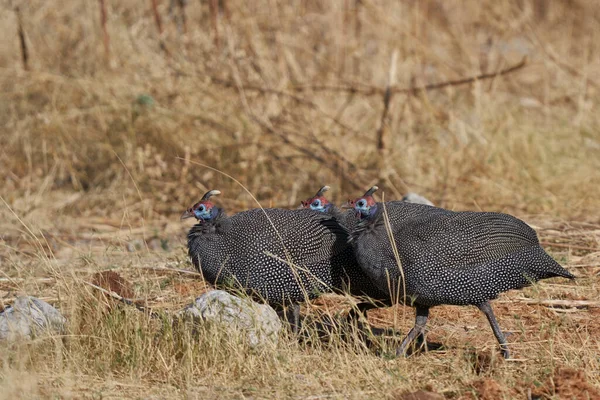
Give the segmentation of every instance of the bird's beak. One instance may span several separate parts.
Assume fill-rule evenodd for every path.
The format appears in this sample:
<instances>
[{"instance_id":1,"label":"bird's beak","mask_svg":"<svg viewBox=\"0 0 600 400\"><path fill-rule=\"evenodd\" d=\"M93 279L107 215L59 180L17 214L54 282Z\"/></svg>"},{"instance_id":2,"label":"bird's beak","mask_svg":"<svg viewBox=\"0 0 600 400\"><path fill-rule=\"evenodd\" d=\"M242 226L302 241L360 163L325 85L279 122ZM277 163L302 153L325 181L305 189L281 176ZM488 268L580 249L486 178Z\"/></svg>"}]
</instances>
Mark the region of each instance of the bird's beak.
<instances>
[{"instance_id":1,"label":"bird's beak","mask_svg":"<svg viewBox=\"0 0 600 400\"><path fill-rule=\"evenodd\" d=\"M180 220L184 220L185 219L194 217L194 215L192 211L191 210L187 210L183 212L180 218Z\"/></svg>"}]
</instances>

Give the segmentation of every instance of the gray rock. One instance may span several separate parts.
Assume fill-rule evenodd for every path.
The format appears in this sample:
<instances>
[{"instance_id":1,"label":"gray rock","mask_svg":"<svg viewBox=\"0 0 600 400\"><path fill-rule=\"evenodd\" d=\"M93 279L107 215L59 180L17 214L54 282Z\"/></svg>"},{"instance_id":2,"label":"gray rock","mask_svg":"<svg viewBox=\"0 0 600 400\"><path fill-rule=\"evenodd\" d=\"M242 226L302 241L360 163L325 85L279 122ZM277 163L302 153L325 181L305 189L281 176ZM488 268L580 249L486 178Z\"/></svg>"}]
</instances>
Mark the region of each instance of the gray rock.
<instances>
[{"instance_id":1,"label":"gray rock","mask_svg":"<svg viewBox=\"0 0 600 400\"><path fill-rule=\"evenodd\" d=\"M20 338L29 339L47 333L58 333L64 330L66 320L59 311L49 304L41 300L31 296L18 296L12 306L6 308L0 315L0 340L12 341Z\"/></svg>"},{"instance_id":2,"label":"gray rock","mask_svg":"<svg viewBox=\"0 0 600 400\"><path fill-rule=\"evenodd\" d=\"M412 192L408 192L402 199L402 201L412 203L434 206L434 204L426 198L418 194Z\"/></svg>"},{"instance_id":3,"label":"gray rock","mask_svg":"<svg viewBox=\"0 0 600 400\"><path fill-rule=\"evenodd\" d=\"M245 335L250 347L255 348L270 343L277 344L278 334L282 328L282 324L277 314L269 305L257 303L249 299L239 298L221 290L215 290L206 293L199 297L191 304L187 306L179 313L183 316L191 318L198 322L203 321L209 321L224 325L224 327L237 329Z\"/></svg>"}]
</instances>

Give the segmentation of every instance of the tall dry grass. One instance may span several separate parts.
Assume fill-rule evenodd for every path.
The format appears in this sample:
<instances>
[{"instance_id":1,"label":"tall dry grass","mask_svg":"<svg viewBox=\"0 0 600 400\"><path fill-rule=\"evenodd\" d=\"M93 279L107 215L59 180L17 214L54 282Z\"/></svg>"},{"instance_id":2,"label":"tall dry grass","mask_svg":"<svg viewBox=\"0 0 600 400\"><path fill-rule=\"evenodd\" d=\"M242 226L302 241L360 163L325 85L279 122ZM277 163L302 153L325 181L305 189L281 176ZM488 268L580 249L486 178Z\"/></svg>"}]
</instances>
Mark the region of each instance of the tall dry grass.
<instances>
[{"instance_id":1,"label":"tall dry grass","mask_svg":"<svg viewBox=\"0 0 600 400\"><path fill-rule=\"evenodd\" d=\"M179 33L164 1L157 7L163 18L163 34L159 39L150 4L109 3L107 27L110 38L110 60L105 59L99 7L96 2L64 2L53 6L34 1L20 7L30 55L30 71L22 70L16 15L6 6L1 17L4 40L1 46L2 102L2 164L8 173L2 192L14 199L25 197L37 207L46 193L54 191L79 192L84 198L60 211L78 216L91 207L104 208L116 198L140 199L130 177L137 180L146 211L165 215L182 209L207 188L220 188L235 210L252 204L239 187L216 173L185 162L190 159L218 168L240 179L260 199L281 206L296 205L297 199L323 183L333 184L337 201L376 182L395 198L410 189L431 197L438 204L452 208L506 209L518 213L541 213L568 218L585 218L597 207L599 144L595 106L598 96L598 7L593 1L547 2L542 1L488 2L344 2L282 1L258 3L229 2L231 20L219 16L221 46L215 47L206 3L187 6L188 34ZM528 59L526 67L512 74L471 84L421 93L395 95L389 108L387 156L382 175L376 136L383 107L382 95L367 96L346 91L310 89L316 86L385 89L391 55L397 50L397 87L406 88L492 72ZM161 40L170 55L161 50Z\"/></svg>"},{"instance_id":2,"label":"tall dry grass","mask_svg":"<svg viewBox=\"0 0 600 400\"><path fill-rule=\"evenodd\" d=\"M597 248L600 196L600 138L598 105L600 82L600 7L594 0L544 1L331 1L295 0L190 2L183 8L165 1L118 2L114 1L4 2L0 16L0 166L6 175L1 187L2 245L0 274L13 282L0 288L3 301L19 290L46 296L69 315L69 335L14 346L1 353L3 397L82 397L255 397L399 398L402 391L428 387L453 398L481 393L479 383L492 378L504 387L503 397L525 396L529 387L545 387L558 365L584 370L589 380L598 386L597 314L560 314L537 305L500 305L501 324L519 336L511 345L523 361L503 363L495 358L495 343L486 322L469 309L441 311L432 322L432 337L450 346L448 351L398 361L376 356L354 340L301 343L285 336L277 347L255 353L233 335L210 330L197 341L174 335L165 324L128 309L100 315L100 305L81 282L97 269L117 269L135 283L136 293L159 308L174 309L199 292L178 292L180 286L195 287L191 280L143 268L184 262L183 227L176 217L209 188L223 191L220 201L230 212L256 206L250 195L215 168L237 178L265 206L294 206L325 183L333 186L332 198L339 202L377 183L389 201L413 190L446 208L506 211L537 222L537 227L550 228L544 221L561 221L561 231L546 229L544 234L554 238L577 229L585 248ZM524 292L531 297L597 298L596 263L569 252L554 252L564 263L590 269L577 286L541 285ZM384 103L385 86L408 89L492 73L518 64L525 58L526 66L506 75L440 89L397 91ZM398 321L404 332L411 322L387 309L381 319ZM122 250L140 237L145 240L130 253ZM106 36L102 23L101 2L106 6ZM22 32L28 58L24 66Z\"/></svg>"}]
</instances>

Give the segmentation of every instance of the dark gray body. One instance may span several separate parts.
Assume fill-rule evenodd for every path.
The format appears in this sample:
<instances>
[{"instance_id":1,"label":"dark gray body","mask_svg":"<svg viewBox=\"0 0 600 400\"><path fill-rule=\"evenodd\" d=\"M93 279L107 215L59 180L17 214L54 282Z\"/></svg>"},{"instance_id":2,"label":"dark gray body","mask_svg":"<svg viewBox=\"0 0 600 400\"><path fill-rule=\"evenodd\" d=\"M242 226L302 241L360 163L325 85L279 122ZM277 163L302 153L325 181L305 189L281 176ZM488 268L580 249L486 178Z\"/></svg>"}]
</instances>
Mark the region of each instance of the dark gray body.
<instances>
[{"instance_id":1,"label":"dark gray body","mask_svg":"<svg viewBox=\"0 0 600 400\"><path fill-rule=\"evenodd\" d=\"M407 303L416 305L431 306L444 304L467 305L479 305L497 297L501 292L526 286L537 280L558 276L569 278L574 277L555 261L541 248L535 231L522 221L509 215L489 212L455 212L430 206L397 201L385 203L394 240L405 276L405 290L402 285L401 273L384 224L383 203L378 203L375 216L360 222L353 231L351 238L358 262L364 271L381 290L397 293L402 300L404 289Z\"/></svg>"},{"instance_id":2,"label":"dark gray body","mask_svg":"<svg viewBox=\"0 0 600 400\"><path fill-rule=\"evenodd\" d=\"M267 300L271 305L295 303L316 297L322 293L342 289L353 274L349 267L365 277L358 267L348 242L348 232L330 215L310 210L256 209L247 211L228 217L221 213L212 221L199 223L192 228L188 235L189 254L194 265L210 283L233 285Z\"/></svg>"},{"instance_id":3,"label":"dark gray body","mask_svg":"<svg viewBox=\"0 0 600 400\"><path fill-rule=\"evenodd\" d=\"M361 267L356 259L354 250L349 243L346 250L349 254L348 257L349 261L345 268L348 278L348 282L344 284L349 287L349 293L356 296L367 296L373 299L387 304L391 304L391 296L387 290L381 290L378 286ZM358 219L354 210L343 211L332 205L328 214L335 218L347 232L352 232L358 224Z\"/></svg>"}]
</instances>

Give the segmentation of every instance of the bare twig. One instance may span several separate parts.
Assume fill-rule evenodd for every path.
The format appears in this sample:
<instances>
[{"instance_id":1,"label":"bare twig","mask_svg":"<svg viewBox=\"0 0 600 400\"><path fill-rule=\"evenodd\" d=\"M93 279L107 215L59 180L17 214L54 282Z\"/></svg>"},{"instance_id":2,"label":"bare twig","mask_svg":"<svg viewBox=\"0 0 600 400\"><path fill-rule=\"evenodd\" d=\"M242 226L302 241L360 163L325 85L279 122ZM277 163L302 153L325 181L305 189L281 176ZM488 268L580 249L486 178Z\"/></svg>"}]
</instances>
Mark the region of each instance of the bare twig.
<instances>
[{"instance_id":1,"label":"bare twig","mask_svg":"<svg viewBox=\"0 0 600 400\"><path fill-rule=\"evenodd\" d=\"M183 29L183 34L186 35L188 31L187 27L187 23L186 8L187 2L184 0L179 0L180 11L182 27Z\"/></svg>"},{"instance_id":2,"label":"bare twig","mask_svg":"<svg viewBox=\"0 0 600 400\"><path fill-rule=\"evenodd\" d=\"M180 274L198 276L202 277L203 275L200 273L195 271L184 269L174 268L164 267L160 267L142 266L144 267L139 267L137 268L144 269L145 269L157 271L174 272Z\"/></svg>"},{"instance_id":3,"label":"bare twig","mask_svg":"<svg viewBox=\"0 0 600 400\"><path fill-rule=\"evenodd\" d=\"M384 105L380 121L380 126L376 133L377 141L377 149L379 153L379 163L378 168L380 172L380 180L384 180L387 176L387 159L389 135L389 122L388 117L390 105L392 97L392 89L395 85L398 52L394 49L391 58L390 68L388 74L388 80L383 97L383 105Z\"/></svg>"},{"instance_id":4,"label":"bare twig","mask_svg":"<svg viewBox=\"0 0 600 400\"><path fill-rule=\"evenodd\" d=\"M361 133L359 131L342 122L338 117L330 115L323 111L318 104L313 101L300 97L294 94L279 90L270 88L262 87L244 83L244 90L252 92L257 92L267 94L274 94L287 97L299 104L305 105L318 112L324 117L328 119L341 128L355 134ZM211 82L230 88L236 88L235 82L222 79L211 75Z\"/></svg>"},{"instance_id":5,"label":"bare twig","mask_svg":"<svg viewBox=\"0 0 600 400\"><path fill-rule=\"evenodd\" d=\"M5 278L0 278L0 283L7 282L16 284L18 282L25 282L32 281L38 283L56 282L56 278L47 278L49 277L41 278L17 278L7 277Z\"/></svg>"},{"instance_id":6,"label":"bare twig","mask_svg":"<svg viewBox=\"0 0 600 400\"><path fill-rule=\"evenodd\" d=\"M481 74L476 76L454 80L407 88L392 88L390 93L395 94L399 93L416 94L423 91L436 90L452 86L458 86L472 83L479 80L491 79L500 76L512 73L524 67L527 63L526 56L521 62L515 65L499 71L491 73ZM297 86L292 89L300 92L305 90L320 91L343 92L357 93L366 96L372 96L385 95L385 89L367 86L360 87L352 86L324 85L307 85L303 86Z\"/></svg>"},{"instance_id":7,"label":"bare twig","mask_svg":"<svg viewBox=\"0 0 600 400\"><path fill-rule=\"evenodd\" d=\"M29 66L28 62L29 58L29 54L25 36L21 12L19 6L16 6L14 10L17 18L18 29L18 33L20 44L22 60L24 70L29 70Z\"/></svg>"},{"instance_id":8,"label":"bare twig","mask_svg":"<svg viewBox=\"0 0 600 400\"><path fill-rule=\"evenodd\" d=\"M600 307L600 301L584 300L566 300L542 299L544 300L519 298L516 301L521 303L537 305L541 305L554 308L596 308Z\"/></svg>"},{"instance_id":9,"label":"bare twig","mask_svg":"<svg viewBox=\"0 0 600 400\"><path fill-rule=\"evenodd\" d=\"M154 14L155 22L159 35L159 44L161 49L166 53L167 57L169 57L170 53L167 48L164 42L163 37L163 30L162 21L158 8L158 0L151 0L153 13Z\"/></svg>"},{"instance_id":10,"label":"bare twig","mask_svg":"<svg viewBox=\"0 0 600 400\"><path fill-rule=\"evenodd\" d=\"M338 76L343 76L345 72L346 51L346 47L348 42L347 37L347 30L346 28L349 22L349 0L343 0L342 12L341 41L339 45L338 62Z\"/></svg>"},{"instance_id":11,"label":"bare twig","mask_svg":"<svg viewBox=\"0 0 600 400\"><path fill-rule=\"evenodd\" d=\"M365 186L344 171L339 169L337 163L332 163L324 157L317 154L309 148L305 146L299 145L290 140L288 136L273 127L270 121L265 121L258 117L254 113L250 114L250 118L262 128L265 132L281 139L284 143L316 161L320 164L326 167L335 173L340 173L345 181L350 184L353 188L357 190ZM334 150L328 149L331 153Z\"/></svg>"},{"instance_id":12,"label":"bare twig","mask_svg":"<svg viewBox=\"0 0 600 400\"><path fill-rule=\"evenodd\" d=\"M187 19L185 11L185 7L187 6L187 0L170 0L168 9L169 15L171 19L175 20L177 28L178 33L183 35L187 34ZM176 7L178 11L178 16L177 14Z\"/></svg>"},{"instance_id":13,"label":"bare twig","mask_svg":"<svg viewBox=\"0 0 600 400\"><path fill-rule=\"evenodd\" d=\"M212 25L214 34L214 43L217 48L219 48L220 44L218 26L219 3L219 0L209 0L209 5L211 20Z\"/></svg>"},{"instance_id":14,"label":"bare twig","mask_svg":"<svg viewBox=\"0 0 600 400\"><path fill-rule=\"evenodd\" d=\"M354 13L355 35L355 46L359 43L361 32L362 27L360 17L360 12L361 0L355 0ZM355 77L358 77L360 72L360 59L357 55L353 55L353 73Z\"/></svg>"},{"instance_id":15,"label":"bare twig","mask_svg":"<svg viewBox=\"0 0 600 400\"><path fill-rule=\"evenodd\" d=\"M151 0L153 13L154 14L155 22L158 31L160 36L162 37L163 30L162 26L162 22L160 14L158 10L158 0Z\"/></svg>"},{"instance_id":16,"label":"bare twig","mask_svg":"<svg viewBox=\"0 0 600 400\"><path fill-rule=\"evenodd\" d=\"M105 55L107 62L110 60L110 39L109 34L107 28L107 10L105 0L99 0L101 17L101 24L103 32L103 40Z\"/></svg>"},{"instance_id":17,"label":"bare twig","mask_svg":"<svg viewBox=\"0 0 600 400\"><path fill-rule=\"evenodd\" d=\"M226 21L229 23L231 19L231 12L228 5L228 0L220 0L219 2L225 17Z\"/></svg>"},{"instance_id":18,"label":"bare twig","mask_svg":"<svg viewBox=\"0 0 600 400\"><path fill-rule=\"evenodd\" d=\"M596 251L600 251L600 248L596 248L592 247L579 245L560 243L544 242L540 243L544 246L562 248L570 248L579 250Z\"/></svg>"},{"instance_id":19,"label":"bare twig","mask_svg":"<svg viewBox=\"0 0 600 400\"><path fill-rule=\"evenodd\" d=\"M116 293L112 291L107 290L90 282L84 281L84 283L101 292L123 303L131 306L135 306L139 311L149 314L151 318L160 318L160 315L152 310L151 308L143 306L134 301L135 300L125 298Z\"/></svg>"}]
</instances>

